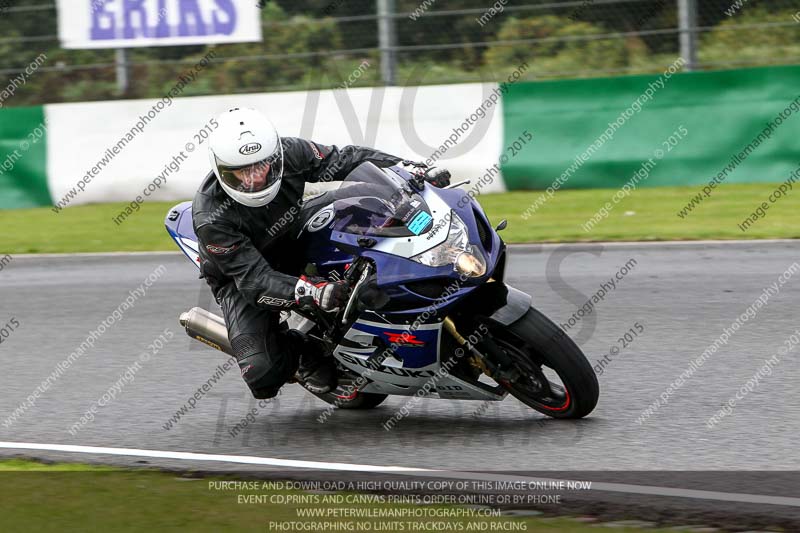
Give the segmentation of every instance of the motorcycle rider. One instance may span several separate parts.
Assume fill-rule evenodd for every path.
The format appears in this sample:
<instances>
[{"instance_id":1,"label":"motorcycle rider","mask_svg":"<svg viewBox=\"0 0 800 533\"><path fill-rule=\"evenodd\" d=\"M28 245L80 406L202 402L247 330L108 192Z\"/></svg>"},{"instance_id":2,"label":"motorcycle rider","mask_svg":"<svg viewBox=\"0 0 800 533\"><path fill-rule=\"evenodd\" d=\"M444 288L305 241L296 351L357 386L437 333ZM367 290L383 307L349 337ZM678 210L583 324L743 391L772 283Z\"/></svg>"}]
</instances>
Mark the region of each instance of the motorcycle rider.
<instances>
[{"instance_id":1,"label":"motorcycle rider","mask_svg":"<svg viewBox=\"0 0 800 533\"><path fill-rule=\"evenodd\" d=\"M341 181L361 163L370 162L381 168L408 161L373 149L357 146L329 146L298 138L281 137L270 121L257 110L235 108L218 116L218 127L209 138L209 157L213 171L204 179L193 201L193 227L198 238L201 271L222 309L228 333L242 376L256 399L274 398L280 388L295 375L311 392L324 393L337 386L333 360L306 346L298 336L289 334L286 327L279 323L280 311L313 305L325 312L337 311L346 301L348 294L346 284L294 275L302 270L302 254L292 246L302 226L300 212L305 184L323 181ZM449 184L450 172L415 163L419 173L431 184L442 187Z\"/></svg>"}]
</instances>

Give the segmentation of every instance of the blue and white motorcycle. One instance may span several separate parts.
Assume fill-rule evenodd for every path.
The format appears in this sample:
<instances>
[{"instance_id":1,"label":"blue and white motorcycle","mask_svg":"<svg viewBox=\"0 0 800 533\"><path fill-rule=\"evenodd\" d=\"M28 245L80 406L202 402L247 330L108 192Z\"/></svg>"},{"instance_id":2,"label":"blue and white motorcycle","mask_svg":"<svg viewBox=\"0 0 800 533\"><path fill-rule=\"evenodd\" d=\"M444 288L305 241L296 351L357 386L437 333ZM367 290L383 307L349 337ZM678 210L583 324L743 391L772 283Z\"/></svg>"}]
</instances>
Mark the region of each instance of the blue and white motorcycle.
<instances>
[{"instance_id":1,"label":"blue and white motorcycle","mask_svg":"<svg viewBox=\"0 0 800 533\"><path fill-rule=\"evenodd\" d=\"M497 233L507 225L504 220L494 230L480 205L457 188L466 181L444 189L434 188L400 166L382 169L366 162L354 170L337 189L307 200L301 211L302 229L297 237L306 255L306 274L346 281L352 289L347 305L336 314L302 311L284 312L288 325L335 359L339 377L339 387L319 398L341 408L374 408L391 395L464 400L502 401L509 393L533 409L555 418L579 418L588 415L595 407L600 389L594 371L577 345L549 319L532 307L530 296L504 283L507 248ZM220 351L232 354L223 318L195 307L179 319L190 336ZM166 222L168 232L191 261L199 266L196 237L192 228L190 201L170 209Z\"/></svg>"}]
</instances>

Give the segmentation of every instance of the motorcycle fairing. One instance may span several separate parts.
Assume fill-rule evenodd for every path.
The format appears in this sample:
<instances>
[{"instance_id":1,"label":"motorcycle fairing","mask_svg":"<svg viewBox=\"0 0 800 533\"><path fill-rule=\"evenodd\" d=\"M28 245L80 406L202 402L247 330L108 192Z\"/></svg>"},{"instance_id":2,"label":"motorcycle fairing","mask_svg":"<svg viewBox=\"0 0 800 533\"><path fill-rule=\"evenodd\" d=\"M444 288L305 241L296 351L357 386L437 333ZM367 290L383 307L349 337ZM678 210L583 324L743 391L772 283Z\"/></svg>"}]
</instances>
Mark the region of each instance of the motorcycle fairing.
<instances>
[{"instance_id":1,"label":"motorcycle fairing","mask_svg":"<svg viewBox=\"0 0 800 533\"><path fill-rule=\"evenodd\" d=\"M165 225L169 234L187 257L199 270L200 268L200 260L197 239L193 228L192 217L192 201L188 201L178 204L169 211L165 220Z\"/></svg>"},{"instance_id":2,"label":"motorcycle fairing","mask_svg":"<svg viewBox=\"0 0 800 533\"><path fill-rule=\"evenodd\" d=\"M375 322L361 318L354 323L344 338L361 346L351 347L340 345L338 349L341 353L366 360L372 356L378 356L394 343L400 344L393 355L384 360L384 365L400 368L413 369L423 369L438 364L439 345L441 339L442 323L421 324L411 333L408 324L398 324Z\"/></svg>"},{"instance_id":3,"label":"motorcycle fairing","mask_svg":"<svg viewBox=\"0 0 800 533\"><path fill-rule=\"evenodd\" d=\"M345 335L343 341L334 351L334 356L345 367L357 374L368 376L369 382L361 388L362 392L410 396L414 395L438 397L445 399L499 401L506 397L506 392L484 383L469 383L447 372L441 363L443 327L441 321L418 325L411 333L409 323L398 324L389 322L385 316L370 313L377 321L361 318L354 323ZM406 342L395 350L396 357L392 354L379 363L378 359L390 344L400 337L407 331L411 337L405 337L423 343L413 347Z\"/></svg>"}]
</instances>

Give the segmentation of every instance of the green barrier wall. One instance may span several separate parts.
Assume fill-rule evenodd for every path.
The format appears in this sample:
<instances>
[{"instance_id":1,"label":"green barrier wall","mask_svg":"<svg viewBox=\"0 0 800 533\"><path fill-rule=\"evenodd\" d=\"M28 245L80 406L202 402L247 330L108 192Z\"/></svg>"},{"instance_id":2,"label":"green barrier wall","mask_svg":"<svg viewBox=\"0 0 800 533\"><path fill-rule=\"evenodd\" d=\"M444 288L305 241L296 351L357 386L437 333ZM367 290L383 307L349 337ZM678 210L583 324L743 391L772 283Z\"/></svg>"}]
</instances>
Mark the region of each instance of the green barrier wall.
<instances>
[{"instance_id":1,"label":"green barrier wall","mask_svg":"<svg viewBox=\"0 0 800 533\"><path fill-rule=\"evenodd\" d=\"M46 129L44 125L44 110L42 106L0 109L0 209L11 208L19 208L52 205L47 182L47 170Z\"/></svg>"},{"instance_id":2,"label":"green barrier wall","mask_svg":"<svg viewBox=\"0 0 800 533\"><path fill-rule=\"evenodd\" d=\"M647 179L640 181L639 186L701 185L716 176L783 110L800 96L800 66L675 74L634 114L570 176L561 188L616 188L627 182L646 160L653 157L657 164ZM630 76L617 78L521 83L511 85L504 99L504 148L515 141L525 128L534 134L534 140L501 167L508 189L546 189L575 162L575 158L593 144L609 127L651 84L656 85L660 76ZM739 166L729 172L725 182L739 183L784 181L800 161L800 100L796 101L794 110L776 129L770 138L754 148ZM670 151L661 143L683 125L689 134ZM664 150L663 159L658 160L654 155L658 149Z\"/></svg>"}]
</instances>

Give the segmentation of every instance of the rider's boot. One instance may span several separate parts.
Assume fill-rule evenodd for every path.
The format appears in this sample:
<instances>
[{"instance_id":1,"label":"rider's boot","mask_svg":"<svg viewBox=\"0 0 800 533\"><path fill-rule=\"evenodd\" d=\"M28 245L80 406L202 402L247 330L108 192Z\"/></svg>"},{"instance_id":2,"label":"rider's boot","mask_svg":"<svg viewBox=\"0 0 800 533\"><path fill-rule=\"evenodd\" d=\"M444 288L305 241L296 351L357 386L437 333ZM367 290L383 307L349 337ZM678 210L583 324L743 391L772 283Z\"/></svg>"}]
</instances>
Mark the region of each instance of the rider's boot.
<instances>
[{"instance_id":1,"label":"rider's boot","mask_svg":"<svg viewBox=\"0 0 800 533\"><path fill-rule=\"evenodd\" d=\"M336 388L338 383L336 367L332 357L327 356L323 353L300 333L295 331L289 331L288 336L293 350L299 354L299 367L296 378L305 388L313 393L320 394L328 392Z\"/></svg>"}]
</instances>

